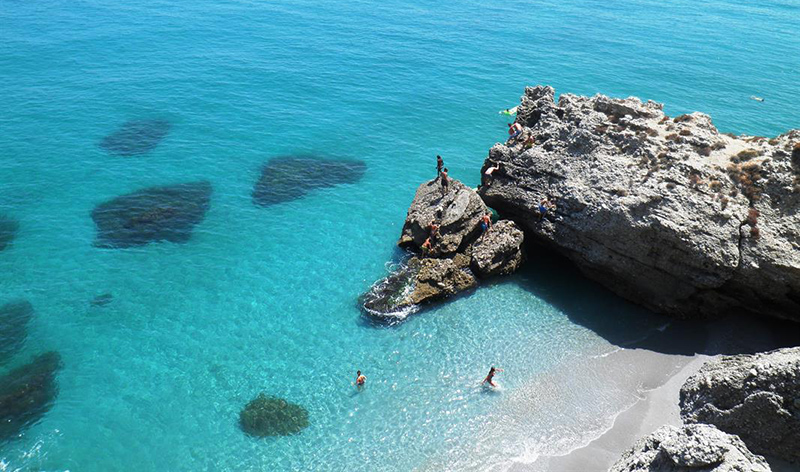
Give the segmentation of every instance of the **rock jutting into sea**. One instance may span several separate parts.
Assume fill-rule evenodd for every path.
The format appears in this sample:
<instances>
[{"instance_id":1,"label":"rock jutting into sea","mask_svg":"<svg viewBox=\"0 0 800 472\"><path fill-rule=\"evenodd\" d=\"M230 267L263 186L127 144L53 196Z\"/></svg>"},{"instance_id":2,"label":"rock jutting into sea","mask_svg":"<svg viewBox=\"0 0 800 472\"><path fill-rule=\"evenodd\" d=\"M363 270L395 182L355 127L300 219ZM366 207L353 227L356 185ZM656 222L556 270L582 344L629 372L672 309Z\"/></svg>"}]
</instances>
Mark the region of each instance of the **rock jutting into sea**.
<instances>
[{"instance_id":1,"label":"rock jutting into sea","mask_svg":"<svg viewBox=\"0 0 800 472\"><path fill-rule=\"evenodd\" d=\"M0 214L0 251L7 249L11 244L15 237L19 229L19 224L17 220Z\"/></svg>"},{"instance_id":2,"label":"rock jutting into sea","mask_svg":"<svg viewBox=\"0 0 800 472\"><path fill-rule=\"evenodd\" d=\"M512 273L523 263L522 245L524 237L522 232L512 221L498 221L484 232L481 226L482 217L489 214L489 210L475 191L457 180L450 178L446 194L442 192L441 180L437 178L419 186L408 212L398 245L416 254L389 275L375 283L360 299L364 312L374 320L392 323L400 320L424 303L442 299L475 287L479 284L479 278ZM439 226L436 234L431 236L432 224ZM429 239L430 249L424 246Z\"/></svg>"},{"instance_id":3,"label":"rock jutting into sea","mask_svg":"<svg viewBox=\"0 0 800 472\"><path fill-rule=\"evenodd\" d=\"M738 435L752 452L775 456L791 462L800 463L800 346L751 355L726 356L707 363L683 385L680 395L681 415L685 423L704 423L711 424L728 433Z\"/></svg>"},{"instance_id":4,"label":"rock jutting into sea","mask_svg":"<svg viewBox=\"0 0 800 472\"><path fill-rule=\"evenodd\" d=\"M6 362L20 350L24 344L27 336L27 326L33 314L33 306L27 301L21 300L3 304L0 308L0 365Z\"/></svg>"},{"instance_id":5,"label":"rock jutting into sea","mask_svg":"<svg viewBox=\"0 0 800 472\"><path fill-rule=\"evenodd\" d=\"M503 217L519 222L534 240L567 256L586 274L626 298L658 312L684 317L711 316L738 310L800 321L800 129L772 138L720 134L706 114L694 113L670 118L663 113L661 103L643 102L636 98L614 99L601 95L586 97L564 94L556 101L552 87L526 87L515 121L524 127L519 140L493 146L482 170L501 165L480 189L481 197ZM556 204L543 218L538 209L545 198Z\"/></svg>"},{"instance_id":6,"label":"rock jutting into sea","mask_svg":"<svg viewBox=\"0 0 800 472\"><path fill-rule=\"evenodd\" d=\"M209 208L212 189L210 182L203 181L160 187L151 187L118 197L97 206L91 214L98 231L95 246L106 248L125 248L144 245L158 241L168 241L176 243L185 243L190 239L195 226L203 221Z\"/></svg>"},{"instance_id":7,"label":"rock jutting into sea","mask_svg":"<svg viewBox=\"0 0 800 472\"><path fill-rule=\"evenodd\" d=\"M240 425L244 432L252 436L262 437L273 436L284 436L298 433L309 425L309 415L307 410L301 406L288 402L283 399L266 395L262 393L250 401L240 413Z\"/></svg>"},{"instance_id":8,"label":"rock jutting into sea","mask_svg":"<svg viewBox=\"0 0 800 472\"><path fill-rule=\"evenodd\" d=\"M29 363L13 370L0 379L0 441L5 441L16 437L27 427L37 422L49 411L58 392L56 380L56 375L61 366L61 358L57 352L47 352L36 357Z\"/></svg>"},{"instance_id":9,"label":"rock jutting into sea","mask_svg":"<svg viewBox=\"0 0 800 472\"><path fill-rule=\"evenodd\" d=\"M710 425L688 425L683 427L664 426L638 441L610 468L608 472L688 472L694 470L706 472L769 472L771 469L763 457L753 454L737 436L724 433Z\"/></svg>"},{"instance_id":10,"label":"rock jutting into sea","mask_svg":"<svg viewBox=\"0 0 800 472\"><path fill-rule=\"evenodd\" d=\"M105 137L100 143L100 147L111 153L127 157L131 156L145 154L156 148L167 135L172 127L169 121L157 119L152 120L134 120L126 122L116 131Z\"/></svg>"},{"instance_id":11,"label":"rock jutting into sea","mask_svg":"<svg viewBox=\"0 0 800 472\"><path fill-rule=\"evenodd\" d=\"M352 184L358 182L363 176L366 170L366 165L363 161L338 159L328 159L309 157L294 157L288 156L272 158L262 169L261 175L252 192L253 203L258 206L269 206L301 198L309 192L315 189L331 187L343 184Z\"/></svg>"}]
</instances>

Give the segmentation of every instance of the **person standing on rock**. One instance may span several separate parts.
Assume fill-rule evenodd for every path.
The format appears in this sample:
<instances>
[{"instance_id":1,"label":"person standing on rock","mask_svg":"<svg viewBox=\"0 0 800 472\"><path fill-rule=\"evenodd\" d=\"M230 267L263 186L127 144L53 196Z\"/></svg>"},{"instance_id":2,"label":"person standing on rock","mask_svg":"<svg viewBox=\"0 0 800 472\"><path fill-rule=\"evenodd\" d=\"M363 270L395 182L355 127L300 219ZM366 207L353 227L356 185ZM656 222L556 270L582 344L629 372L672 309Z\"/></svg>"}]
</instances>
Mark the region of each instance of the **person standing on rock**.
<instances>
[{"instance_id":1,"label":"person standing on rock","mask_svg":"<svg viewBox=\"0 0 800 472\"><path fill-rule=\"evenodd\" d=\"M437 155L437 177L439 177L441 175L443 167L443 160L441 156L439 155Z\"/></svg>"},{"instance_id":2,"label":"person standing on rock","mask_svg":"<svg viewBox=\"0 0 800 472\"><path fill-rule=\"evenodd\" d=\"M441 176L442 196L445 196L447 192L449 183L448 170L447 168L444 168L441 174Z\"/></svg>"},{"instance_id":3,"label":"person standing on rock","mask_svg":"<svg viewBox=\"0 0 800 472\"><path fill-rule=\"evenodd\" d=\"M480 224L482 232L482 235L486 233L491 226L492 225L491 218L490 214L486 213L482 218Z\"/></svg>"}]
</instances>

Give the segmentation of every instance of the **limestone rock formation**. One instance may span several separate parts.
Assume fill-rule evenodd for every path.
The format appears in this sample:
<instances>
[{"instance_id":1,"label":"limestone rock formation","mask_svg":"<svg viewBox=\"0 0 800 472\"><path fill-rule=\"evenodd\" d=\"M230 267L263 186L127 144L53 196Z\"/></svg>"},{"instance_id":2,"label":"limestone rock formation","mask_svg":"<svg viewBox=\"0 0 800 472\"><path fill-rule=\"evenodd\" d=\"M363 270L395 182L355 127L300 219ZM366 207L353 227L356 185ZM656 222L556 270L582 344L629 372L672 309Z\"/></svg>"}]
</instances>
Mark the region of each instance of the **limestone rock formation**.
<instances>
[{"instance_id":1,"label":"limestone rock formation","mask_svg":"<svg viewBox=\"0 0 800 472\"><path fill-rule=\"evenodd\" d=\"M49 352L38 356L29 363L17 368L0 378L0 442L13 438L21 433L24 429L40 420L49 410L58 393L56 381L56 375L61 366L61 358L57 352Z\"/></svg>"},{"instance_id":2,"label":"limestone rock formation","mask_svg":"<svg viewBox=\"0 0 800 472\"><path fill-rule=\"evenodd\" d=\"M444 195L439 178L419 185L408 213L398 245L421 255L411 258L383 279L377 282L360 299L366 314L383 322L396 322L416 310L420 304L448 297L478 286L478 277L510 274L519 268L523 260L522 250L523 232L511 221L499 221L484 234L481 225L482 218L489 214L489 210L474 190L452 178ZM435 235L431 234L431 223L439 227ZM430 248L423 246L430 237Z\"/></svg>"},{"instance_id":3,"label":"limestone rock formation","mask_svg":"<svg viewBox=\"0 0 800 472\"><path fill-rule=\"evenodd\" d=\"M653 433L639 440L610 468L608 472L688 472L692 471L715 472L767 472L771 470L764 458L750 452L742 441L736 436L724 433L710 425L687 425L680 428L668 425L660 428Z\"/></svg>"},{"instance_id":4,"label":"limestone rock formation","mask_svg":"<svg viewBox=\"0 0 800 472\"><path fill-rule=\"evenodd\" d=\"M800 346L752 355L727 356L707 363L683 385L680 396L681 414L685 422L713 424L723 431L738 435L752 451L761 454L773 455L791 461L800 463Z\"/></svg>"},{"instance_id":5,"label":"limestone rock formation","mask_svg":"<svg viewBox=\"0 0 800 472\"><path fill-rule=\"evenodd\" d=\"M252 192L253 203L258 206L268 206L300 198L315 189L355 183L362 178L366 170L366 163L356 160L332 159L287 156L273 158L263 167L261 175Z\"/></svg>"},{"instance_id":6,"label":"limestone rock formation","mask_svg":"<svg viewBox=\"0 0 800 472\"><path fill-rule=\"evenodd\" d=\"M0 306L0 366L7 361L22 348L27 336L27 326L33 314L33 306L27 301L21 300L19 301L10 302Z\"/></svg>"},{"instance_id":7,"label":"limestone rock formation","mask_svg":"<svg viewBox=\"0 0 800 472\"><path fill-rule=\"evenodd\" d=\"M132 120L125 123L116 131L105 137L100 143L100 147L111 153L127 157L144 154L153 150L167 135L171 128L171 123L165 120L157 119L150 120Z\"/></svg>"},{"instance_id":8,"label":"limestone rock formation","mask_svg":"<svg viewBox=\"0 0 800 472\"><path fill-rule=\"evenodd\" d=\"M516 119L525 129L519 141L494 145L482 169L501 164L479 191L485 202L503 216L519 223L539 242L553 248L570 258L583 272L623 296L659 312L682 316L707 316L738 310L800 320L800 145L800 129L771 139L720 134L707 115L696 113L670 118L663 113L662 105L633 98L613 99L600 95L588 98L563 93L556 102L553 88L540 86L526 89ZM556 206L542 218L539 209L542 199L549 199ZM525 144L530 135L536 144Z\"/></svg>"},{"instance_id":9,"label":"limestone rock formation","mask_svg":"<svg viewBox=\"0 0 800 472\"><path fill-rule=\"evenodd\" d=\"M480 219L490 211L475 191L457 180L450 178L447 194L443 195L440 180L436 178L419 186L407 214L398 246L419 250L428 237L431 223L438 222L440 236L431 251L432 256L447 256L464 249L466 245L474 240L480 232Z\"/></svg>"},{"instance_id":10,"label":"limestone rock formation","mask_svg":"<svg viewBox=\"0 0 800 472\"><path fill-rule=\"evenodd\" d=\"M130 194L118 197L97 206L91 214L98 229L96 246L107 248L127 248L164 240L177 243L186 243L191 237L194 226L202 222L209 208L212 189L210 182L203 181L162 187L147 188Z\"/></svg>"},{"instance_id":11,"label":"limestone rock formation","mask_svg":"<svg viewBox=\"0 0 800 472\"><path fill-rule=\"evenodd\" d=\"M483 278L498 275L504 275L512 273L520 267L523 261L522 245L524 238L522 230L513 222L509 220L502 220L495 224L475 242L471 250L471 267L476 274Z\"/></svg>"}]
</instances>

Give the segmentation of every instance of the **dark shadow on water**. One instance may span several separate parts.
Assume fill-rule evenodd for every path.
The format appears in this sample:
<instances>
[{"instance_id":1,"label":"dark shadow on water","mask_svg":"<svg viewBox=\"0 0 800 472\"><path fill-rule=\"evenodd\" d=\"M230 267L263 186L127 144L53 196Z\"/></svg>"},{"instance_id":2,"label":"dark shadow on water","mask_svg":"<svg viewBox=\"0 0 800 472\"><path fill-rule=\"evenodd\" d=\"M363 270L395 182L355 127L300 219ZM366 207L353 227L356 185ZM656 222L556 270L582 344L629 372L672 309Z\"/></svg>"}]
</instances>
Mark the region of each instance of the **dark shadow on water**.
<instances>
[{"instance_id":1,"label":"dark shadow on water","mask_svg":"<svg viewBox=\"0 0 800 472\"><path fill-rule=\"evenodd\" d=\"M36 357L29 363L16 368L0 378L0 445L4 442L15 438L28 427L38 422L50 409L58 393L56 378L57 373L61 367L61 356L56 352L47 352Z\"/></svg>"},{"instance_id":2,"label":"dark shadow on water","mask_svg":"<svg viewBox=\"0 0 800 472\"><path fill-rule=\"evenodd\" d=\"M363 176L366 170L366 165L362 160L328 159L311 156L281 156L270 159L262 169L261 175L252 192L252 200L255 205L265 207L301 198L314 189L330 187L342 184L350 184L358 182Z\"/></svg>"},{"instance_id":3,"label":"dark shadow on water","mask_svg":"<svg viewBox=\"0 0 800 472\"><path fill-rule=\"evenodd\" d=\"M34 311L32 306L27 300L20 300L10 302L0 306L0 366L12 358L23 346L27 337L27 328Z\"/></svg>"},{"instance_id":4,"label":"dark shadow on water","mask_svg":"<svg viewBox=\"0 0 800 472\"><path fill-rule=\"evenodd\" d=\"M100 143L100 147L111 153L127 157L131 156L145 154L156 148L161 141L167 136L171 128L171 123L165 120L157 119L149 120L134 120L126 122L116 131L103 138Z\"/></svg>"},{"instance_id":5,"label":"dark shadow on water","mask_svg":"<svg viewBox=\"0 0 800 472\"><path fill-rule=\"evenodd\" d=\"M152 187L118 197L97 206L92 212L92 217L97 227L96 246L104 248L125 248L139 246L158 241L168 241L176 243L186 243L191 237L194 226L202 222L209 208L212 189L210 182L202 181L162 187Z\"/></svg>"},{"instance_id":6,"label":"dark shadow on water","mask_svg":"<svg viewBox=\"0 0 800 472\"><path fill-rule=\"evenodd\" d=\"M564 312L570 320L593 331L614 345L626 348L640 348L662 353L684 355L705 354L709 355L749 353L774 349L800 344L800 323L753 316L733 316L712 320L681 320L657 314L625 300L599 284L585 277L568 259L537 246L528 247L530 257L524 268L510 280Z\"/></svg>"},{"instance_id":7,"label":"dark shadow on water","mask_svg":"<svg viewBox=\"0 0 800 472\"><path fill-rule=\"evenodd\" d=\"M0 215L0 251L7 249L15 238L19 228L19 224L18 221L5 215Z\"/></svg>"}]
</instances>

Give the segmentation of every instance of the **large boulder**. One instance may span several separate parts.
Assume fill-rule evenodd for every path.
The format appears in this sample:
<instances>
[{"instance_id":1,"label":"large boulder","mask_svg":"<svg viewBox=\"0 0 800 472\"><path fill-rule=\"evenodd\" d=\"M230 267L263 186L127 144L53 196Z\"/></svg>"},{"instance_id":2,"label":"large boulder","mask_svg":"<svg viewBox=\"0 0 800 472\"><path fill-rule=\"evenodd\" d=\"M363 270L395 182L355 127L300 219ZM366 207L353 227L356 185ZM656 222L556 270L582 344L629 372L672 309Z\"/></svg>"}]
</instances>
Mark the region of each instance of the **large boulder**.
<instances>
[{"instance_id":1,"label":"large boulder","mask_svg":"<svg viewBox=\"0 0 800 472\"><path fill-rule=\"evenodd\" d=\"M554 89L540 86L526 89L516 120L524 126L524 140L493 146L482 170L501 163L501 169L487 178L479 191L485 202L505 217L520 223L535 240L564 254L588 275L621 295L659 312L685 317L718 315L735 309L800 321L800 156L793 157L800 135L798 129L772 139L720 134L707 115L696 113L670 118L663 113L662 105L633 98L583 97L563 93L556 102ZM544 198L555 202L557 207L543 218L538 209ZM532 146L524 144L530 135L536 144Z\"/></svg>"},{"instance_id":2,"label":"large boulder","mask_svg":"<svg viewBox=\"0 0 800 472\"><path fill-rule=\"evenodd\" d=\"M521 265L524 259L522 246L524 239L524 235L521 229L513 222L509 220L503 220L497 222L476 241L471 248L471 267L477 275L484 278L496 275L505 275L515 272Z\"/></svg>"},{"instance_id":3,"label":"large boulder","mask_svg":"<svg viewBox=\"0 0 800 472\"><path fill-rule=\"evenodd\" d=\"M443 195L440 179L436 178L419 186L408 212L398 245L417 251L430 235L430 225L435 222L440 226L439 231L440 235L431 252L433 256L447 256L462 250L480 234L480 219L488 213L488 208L474 190L457 180L450 178L447 193Z\"/></svg>"},{"instance_id":4,"label":"large boulder","mask_svg":"<svg viewBox=\"0 0 800 472\"><path fill-rule=\"evenodd\" d=\"M780 457L787 460L800 463L800 346L752 355L727 356L707 363L683 385L680 395L681 414L685 422L713 424L723 431L738 435L753 452Z\"/></svg>"},{"instance_id":5,"label":"large boulder","mask_svg":"<svg viewBox=\"0 0 800 472\"><path fill-rule=\"evenodd\" d=\"M771 470L764 458L750 452L742 441L736 436L724 433L710 425L689 425L677 427L667 425L660 428L653 433L639 440L610 468L608 472L688 472L693 471L712 472L767 472Z\"/></svg>"}]
</instances>

